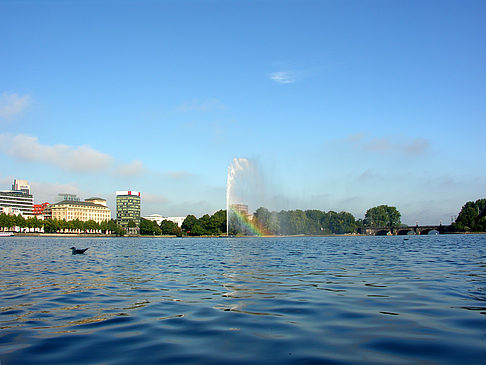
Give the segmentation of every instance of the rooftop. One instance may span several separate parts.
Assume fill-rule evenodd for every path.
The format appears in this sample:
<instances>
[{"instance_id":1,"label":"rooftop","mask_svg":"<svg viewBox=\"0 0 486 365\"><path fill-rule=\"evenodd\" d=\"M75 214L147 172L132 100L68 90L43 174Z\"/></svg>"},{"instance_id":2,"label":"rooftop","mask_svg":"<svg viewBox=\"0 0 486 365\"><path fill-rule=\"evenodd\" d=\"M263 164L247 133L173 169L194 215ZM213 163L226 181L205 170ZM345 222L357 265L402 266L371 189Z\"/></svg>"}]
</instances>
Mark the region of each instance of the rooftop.
<instances>
[{"instance_id":1,"label":"rooftop","mask_svg":"<svg viewBox=\"0 0 486 365\"><path fill-rule=\"evenodd\" d=\"M109 209L107 206L86 201L79 201L63 200L63 201L53 204L52 206L71 205L85 206L102 207Z\"/></svg>"}]
</instances>

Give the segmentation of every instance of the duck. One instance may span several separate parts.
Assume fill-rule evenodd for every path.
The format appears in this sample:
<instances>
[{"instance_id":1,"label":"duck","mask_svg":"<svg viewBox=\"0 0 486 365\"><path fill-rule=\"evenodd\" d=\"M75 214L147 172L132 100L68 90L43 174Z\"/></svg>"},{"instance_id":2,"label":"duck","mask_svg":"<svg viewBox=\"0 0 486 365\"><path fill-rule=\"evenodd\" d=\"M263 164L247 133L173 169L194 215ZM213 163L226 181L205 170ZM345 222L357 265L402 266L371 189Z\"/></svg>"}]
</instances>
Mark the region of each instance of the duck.
<instances>
[{"instance_id":1,"label":"duck","mask_svg":"<svg viewBox=\"0 0 486 365\"><path fill-rule=\"evenodd\" d=\"M74 255L75 254L84 254L88 249L89 248L81 249L77 249L74 247L69 248L72 250L72 254Z\"/></svg>"}]
</instances>

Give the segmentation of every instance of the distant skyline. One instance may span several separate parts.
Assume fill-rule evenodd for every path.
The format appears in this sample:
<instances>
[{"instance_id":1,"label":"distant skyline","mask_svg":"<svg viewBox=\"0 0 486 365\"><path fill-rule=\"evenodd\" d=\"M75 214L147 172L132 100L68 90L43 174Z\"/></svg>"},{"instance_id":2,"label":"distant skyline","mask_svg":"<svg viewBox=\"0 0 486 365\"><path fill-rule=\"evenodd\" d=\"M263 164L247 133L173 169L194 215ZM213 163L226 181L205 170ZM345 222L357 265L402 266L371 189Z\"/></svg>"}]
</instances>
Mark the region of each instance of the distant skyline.
<instances>
[{"instance_id":1,"label":"distant skyline","mask_svg":"<svg viewBox=\"0 0 486 365\"><path fill-rule=\"evenodd\" d=\"M248 158L258 170L264 194L262 205L271 210L308 209L347 211L362 219L367 209L382 204L396 206L406 224L448 224L465 202L486 197L486 170L484 166L484 139L486 127L486 1L270 1L232 2L219 0L193 1L56 1L0 0L0 189L10 189L14 178L28 180L36 203L53 202L58 193L76 193L82 199L94 196L105 198L114 212L115 191L132 189L142 193L142 215L156 213L168 216L202 215L226 208L226 170L235 157Z\"/></svg>"}]
</instances>

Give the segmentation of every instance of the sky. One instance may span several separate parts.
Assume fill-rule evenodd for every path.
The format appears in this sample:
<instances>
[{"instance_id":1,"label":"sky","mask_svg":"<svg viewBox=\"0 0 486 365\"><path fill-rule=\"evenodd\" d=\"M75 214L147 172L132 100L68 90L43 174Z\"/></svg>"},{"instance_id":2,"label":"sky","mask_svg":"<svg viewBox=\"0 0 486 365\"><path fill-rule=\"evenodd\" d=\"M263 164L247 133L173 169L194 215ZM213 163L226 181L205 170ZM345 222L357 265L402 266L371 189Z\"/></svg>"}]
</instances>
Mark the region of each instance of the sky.
<instances>
[{"instance_id":1,"label":"sky","mask_svg":"<svg viewBox=\"0 0 486 365\"><path fill-rule=\"evenodd\" d=\"M262 204L271 210L308 209L347 211L362 219L369 208L383 204L396 206L406 224L449 224L467 201L486 197L486 170L484 146L486 127L486 1L372 1L275 1L147 1L70 0L54 1L0 0L0 189L9 189L14 178L29 180L35 203L54 202L58 192L76 193L83 199L98 195L106 199L114 214L115 190L134 190L142 193L142 213L175 216L211 214L226 207L226 186L228 169L234 158L246 158L258 172Z\"/></svg>"}]
</instances>

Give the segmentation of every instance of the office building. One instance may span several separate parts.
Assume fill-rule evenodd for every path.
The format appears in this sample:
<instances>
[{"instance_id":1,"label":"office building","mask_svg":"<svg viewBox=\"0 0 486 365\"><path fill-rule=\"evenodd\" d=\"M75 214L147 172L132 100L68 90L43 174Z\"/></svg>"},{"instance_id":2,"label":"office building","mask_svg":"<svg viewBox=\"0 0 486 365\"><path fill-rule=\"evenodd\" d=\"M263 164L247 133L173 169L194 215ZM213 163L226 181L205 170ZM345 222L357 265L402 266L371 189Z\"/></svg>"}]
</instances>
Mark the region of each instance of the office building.
<instances>
[{"instance_id":1,"label":"office building","mask_svg":"<svg viewBox=\"0 0 486 365\"><path fill-rule=\"evenodd\" d=\"M116 215L117 223L126 228L127 228L130 222L132 222L138 227L140 223L141 201L141 196L140 192L134 191L116 191Z\"/></svg>"},{"instance_id":2,"label":"office building","mask_svg":"<svg viewBox=\"0 0 486 365\"><path fill-rule=\"evenodd\" d=\"M101 198L90 198L83 201L73 201L65 200L50 206L52 213L52 218L55 219L68 221L77 219L81 221L85 221L92 220L98 223L112 219L111 218L111 210L106 205L106 200Z\"/></svg>"},{"instance_id":3,"label":"office building","mask_svg":"<svg viewBox=\"0 0 486 365\"><path fill-rule=\"evenodd\" d=\"M12 190L15 191L20 191L26 194L30 194L30 186L28 183L28 181L24 180L14 179L14 181L12 185Z\"/></svg>"},{"instance_id":4,"label":"office building","mask_svg":"<svg viewBox=\"0 0 486 365\"><path fill-rule=\"evenodd\" d=\"M12 211L19 212L24 216L28 217L33 215L33 197L30 193L30 186L27 181L23 180L19 180L15 179L12 185L12 190L8 190L0 191L0 207L5 208L13 208L6 211Z\"/></svg>"}]
</instances>

